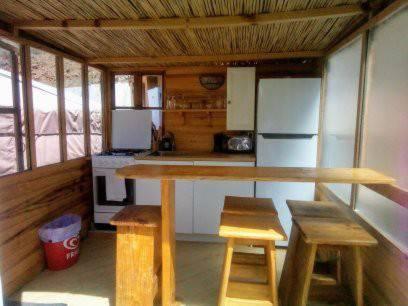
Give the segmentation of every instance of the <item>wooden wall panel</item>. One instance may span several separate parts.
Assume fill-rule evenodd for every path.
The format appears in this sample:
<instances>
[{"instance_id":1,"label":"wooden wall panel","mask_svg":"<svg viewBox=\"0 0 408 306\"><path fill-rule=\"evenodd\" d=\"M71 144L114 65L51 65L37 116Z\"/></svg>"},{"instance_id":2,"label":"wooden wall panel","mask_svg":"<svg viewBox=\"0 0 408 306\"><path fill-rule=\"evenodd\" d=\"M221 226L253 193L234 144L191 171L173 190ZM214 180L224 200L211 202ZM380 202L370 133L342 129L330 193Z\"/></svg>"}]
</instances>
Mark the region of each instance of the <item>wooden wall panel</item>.
<instances>
[{"instance_id":1,"label":"wooden wall panel","mask_svg":"<svg viewBox=\"0 0 408 306\"><path fill-rule=\"evenodd\" d=\"M38 230L41 225L65 213L74 213L82 216L83 220L82 224L83 230L81 235L86 235L91 219L91 206L92 187L91 164L87 157L59 164L47 166L30 171L0 178L0 270L2 274L3 286L6 296L12 293L36 276L44 267L44 255L38 235Z\"/></svg>"},{"instance_id":2,"label":"wooden wall panel","mask_svg":"<svg viewBox=\"0 0 408 306\"><path fill-rule=\"evenodd\" d=\"M401 306L408 305L408 254L405 254L380 233L356 214L347 206L336 197L328 188L321 184L318 184L317 193L319 198L323 200L329 200L336 201L343 210L347 212L371 234L378 240L378 247L362 248L362 253L364 276L364 296L371 306Z\"/></svg>"},{"instance_id":3,"label":"wooden wall panel","mask_svg":"<svg viewBox=\"0 0 408 306\"><path fill-rule=\"evenodd\" d=\"M164 113L163 117L164 127L164 131L174 133L176 144L176 150L181 151L206 151L208 152L213 150L213 135L216 133L226 131L226 113L210 113L198 112L196 113ZM200 73L207 73L202 69L197 73L181 70L177 72L180 74L166 74L165 83L166 90L165 99L165 106L168 97L176 96L176 100L180 102L197 103L206 103L210 101L215 102L220 97L225 97L226 93L226 83L220 89L214 90L208 90L201 86L199 79ZM208 67L208 74L214 71ZM227 71L225 67L224 73Z\"/></svg>"}]
</instances>

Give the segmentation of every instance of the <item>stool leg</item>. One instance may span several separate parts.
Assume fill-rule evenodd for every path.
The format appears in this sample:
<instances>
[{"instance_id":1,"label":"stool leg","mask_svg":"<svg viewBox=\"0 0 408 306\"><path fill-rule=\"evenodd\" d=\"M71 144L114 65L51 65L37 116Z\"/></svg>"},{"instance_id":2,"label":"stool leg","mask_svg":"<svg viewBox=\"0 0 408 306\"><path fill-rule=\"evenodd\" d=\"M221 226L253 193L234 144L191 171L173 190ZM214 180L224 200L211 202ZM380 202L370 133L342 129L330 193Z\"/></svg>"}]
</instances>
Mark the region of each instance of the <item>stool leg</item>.
<instances>
[{"instance_id":1,"label":"stool leg","mask_svg":"<svg viewBox=\"0 0 408 306\"><path fill-rule=\"evenodd\" d=\"M361 256L361 248L357 246L353 246L352 248L353 270L353 276L354 280L352 286L354 295L355 303L356 306L363 306L364 303L363 298L363 268Z\"/></svg>"},{"instance_id":2,"label":"stool leg","mask_svg":"<svg viewBox=\"0 0 408 306\"><path fill-rule=\"evenodd\" d=\"M268 270L268 283L270 287L271 296L272 298L273 306L278 306L279 304L277 291L276 276L276 255L275 242L273 241L268 241L268 243L265 249L266 253L267 262Z\"/></svg>"},{"instance_id":3,"label":"stool leg","mask_svg":"<svg viewBox=\"0 0 408 306\"><path fill-rule=\"evenodd\" d=\"M219 296L218 303L219 306L224 306L225 302L228 285L230 272L232 259L233 254L234 240L233 238L229 238L226 246L226 250L224 260L220 284Z\"/></svg>"},{"instance_id":4,"label":"stool leg","mask_svg":"<svg viewBox=\"0 0 408 306\"><path fill-rule=\"evenodd\" d=\"M286 305L290 306L294 305L299 306L306 306L308 299L309 292L310 286L313 270L317 246L316 244L309 244L305 242L301 237L297 242L296 255L293 262L293 269L296 273L294 277L290 295L288 296L288 300Z\"/></svg>"}]
</instances>

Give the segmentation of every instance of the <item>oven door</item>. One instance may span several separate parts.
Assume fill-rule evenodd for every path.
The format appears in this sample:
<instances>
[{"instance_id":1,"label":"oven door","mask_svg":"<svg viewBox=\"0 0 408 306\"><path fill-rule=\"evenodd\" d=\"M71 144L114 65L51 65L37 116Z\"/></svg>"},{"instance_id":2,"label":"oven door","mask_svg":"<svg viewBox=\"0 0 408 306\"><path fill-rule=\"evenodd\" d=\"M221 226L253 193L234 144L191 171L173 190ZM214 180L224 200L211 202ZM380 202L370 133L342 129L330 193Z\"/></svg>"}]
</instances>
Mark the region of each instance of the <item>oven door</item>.
<instances>
[{"instance_id":1,"label":"oven door","mask_svg":"<svg viewBox=\"0 0 408 306\"><path fill-rule=\"evenodd\" d=\"M124 207L128 205L133 205L135 202L135 181L132 179L125 179L125 184L126 196L123 201L117 201L107 200L107 176L114 176L116 169L98 168L93 170L93 184L94 208L95 212L118 212Z\"/></svg>"}]
</instances>

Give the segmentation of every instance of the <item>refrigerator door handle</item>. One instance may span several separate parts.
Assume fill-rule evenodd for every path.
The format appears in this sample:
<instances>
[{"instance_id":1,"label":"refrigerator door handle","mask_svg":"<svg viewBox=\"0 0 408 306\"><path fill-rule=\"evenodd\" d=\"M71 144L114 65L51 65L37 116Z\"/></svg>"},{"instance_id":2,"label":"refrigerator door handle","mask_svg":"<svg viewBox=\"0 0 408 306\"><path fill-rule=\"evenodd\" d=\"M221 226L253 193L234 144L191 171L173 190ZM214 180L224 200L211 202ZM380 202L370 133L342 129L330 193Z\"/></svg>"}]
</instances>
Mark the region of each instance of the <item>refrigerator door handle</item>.
<instances>
[{"instance_id":1,"label":"refrigerator door handle","mask_svg":"<svg viewBox=\"0 0 408 306\"><path fill-rule=\"evenodd\" d=\"M308 139L312 138L318 134L288 134L270 133L261 133L258 135L260 135L265 139Z\"/></svg>"}]
</instances>

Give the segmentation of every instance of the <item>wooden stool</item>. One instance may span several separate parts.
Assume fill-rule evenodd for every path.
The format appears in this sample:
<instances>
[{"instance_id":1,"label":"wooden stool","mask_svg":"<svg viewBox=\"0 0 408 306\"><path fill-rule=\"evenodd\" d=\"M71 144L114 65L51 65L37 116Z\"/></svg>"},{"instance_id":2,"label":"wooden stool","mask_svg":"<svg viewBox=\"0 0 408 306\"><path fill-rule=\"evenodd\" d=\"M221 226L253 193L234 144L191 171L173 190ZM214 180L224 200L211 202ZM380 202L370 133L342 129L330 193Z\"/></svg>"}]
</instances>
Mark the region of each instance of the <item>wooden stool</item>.
<instances>
[{"instance_id":1,"label":"wooden stool","mask_svg":"<svg viewBox=\"0 0 408 306\"><path fill-rule=\"evenodd\" d=\"M291 305L303 306L307 304L317 248L321 245L327 245L341 247L341 252L350 252L352 256L352 271L349 272L353 281L353 293L356 306L363 306L363 276L360 249L363 246L372 246L377 244L377 241L360 226L352 220L345 218L338 218L294 217L289 248L287 254L285 261L285 269L282 274L279 291L282 305L285 306L293 306Z\"/></svg>"},{"instance_id":2,"label":"wooden stool","mask_svg":"<svg viewBox=\"0 0 408 306\"><path fill-rule=\"evenodd\" d=\"M278 214L274 205L272 199L268 198L241 197L233 196L226 196L224 203L223 212L235 214L254 215L266 215L277 216Z\"/></svg>"},{"instance_id":3,"label":"wooden stool","mask_svg":"<svg viewBox=\"0 0 408 306\"><path fill-rule=\"evenodd\" d=\"M275 240L287 240L286 236L277 216L264 215L262 216L227 213L223 212L221 216L219 235L228 239L221 280L218 306L229 305L278 305L278 300L276 282L276 271ZM248 266L248 260L234 260L234 245L246 244L264 245L266 252L266 267L263 262L254 263ZM260 283L256 281L247 282L239 281L230 281L231 270L233 261L236 267L241 268L241 275L246 276L261 276L266 274L267 284ZM255 257L257 261L260 258ZM242 264L245 265L243 269Z\"/></svg>"},{"instance_id":4,"label":"wooden stool","mask_svg":"<svg viewBox=\"0 0 408 306\"><path fill-rule=\"evenodd\" d=\"M292 217L314 217L319 218L317 217L328 218L338 218L340 217L347 218L347 215L340 209L336 203L329 201L307 201L287 200L286 202L291 213Z\"/></svg>"},{"instance_id":5,"label":"wooden stool","mask_svg":"<svg viewBox=\"0 0 408 306\"><path fill-rule=\"evenodd\" d=\"M316 261L312 278L312 284L330 286L337 286L341 284L341 269L340 250L334 246L319 246L316 255L317 260ZM309 201L287 200L286 202L291 213L292 217L309 217L338 218L340 217L347 218L347 216L339 207L336 203L329 201ZM292 264L288 261L285 261L283 269L283 274L287 269L286 264Z\"/></svg>"},{"instance_id":6,"label":"wooden stool","mask_svg":"<svg viewBox=\"0 0 408 306\"><path fill-rule=\"evenodd\" d=\"M125 208L119 212L110 220L110 224L117 226L116 259L116 306L123 306L140 305L153 306L155 296L158 292L158 274L161 264L161 206L152 206L132 205Z\"/></svg>"}]
</instances>

